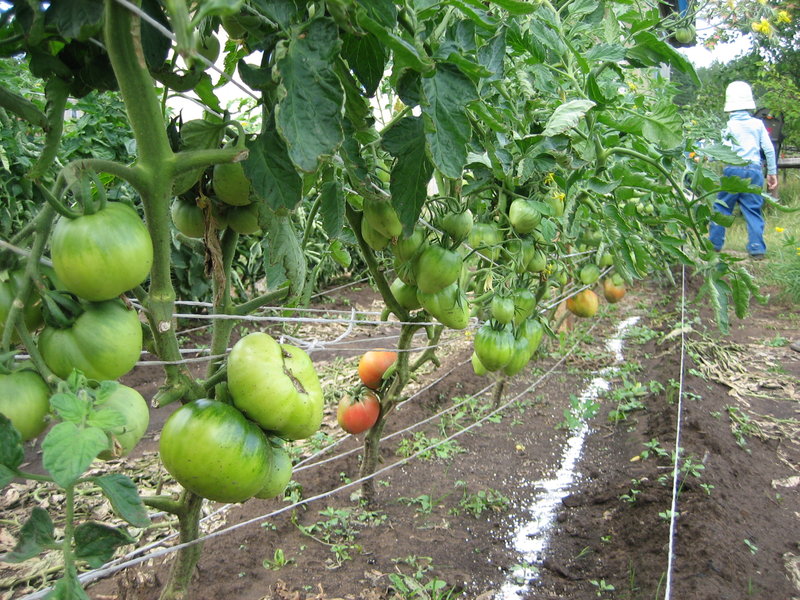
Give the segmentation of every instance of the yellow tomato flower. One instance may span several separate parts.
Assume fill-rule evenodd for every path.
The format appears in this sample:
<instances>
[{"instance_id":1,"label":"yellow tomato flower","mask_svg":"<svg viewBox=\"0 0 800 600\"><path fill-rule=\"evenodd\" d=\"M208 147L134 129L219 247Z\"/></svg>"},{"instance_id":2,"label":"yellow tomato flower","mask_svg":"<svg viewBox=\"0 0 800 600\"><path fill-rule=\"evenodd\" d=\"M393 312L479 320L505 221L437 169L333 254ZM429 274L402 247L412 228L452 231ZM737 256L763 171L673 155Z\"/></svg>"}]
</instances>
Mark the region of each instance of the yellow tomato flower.
<instances>
[{"instance_id":1,"label":"yellow tomato flower","mask_svg":"<svg viewBox=\"0 0 800 600\"><path fill-rule=\"evenodd\" d=\"M550 172L549 172L545 175L544 179L544 183L549 185L550 184L554 183L554 173Z\"/></svg>"},{"instance_id":2,"label":"yellow tomato flower","mask_svg":"<svg viewBox=\"0 0 800 600\"><path fill-rule=\"evenodd\" d=\"M778 233L782 233L784 230L784 228L775 226L775 231Z\"/></svg>"},{"instance_id":3,"label":"yellow tomato flower","mask_svg":"<svg viewBox=\"0 0 800 600\"><path fill-rule=\"evenodd\" d=\"M727 7L732 10L735 8L735 4L734 0L727 0Z\"/></svg>"},{"instance_id":4,"label":"yellow tomato flower","mask_svg":"<svg viewBox=\"0 0 800 600\"><path fill-rule=\"evenodd\" d=\"M773 29L771 24L766 18L762 18L759 22L752 23L751 27L753 31L762 33L769 36L773 33Z\"/></svg>"},{"instance_id":5,"label":"yellow tomato flower","mask_svg":"<svg viewBox=\"0 0 800 600\"><path fill-rule=\"evenodd\" d=\"M791 23L791 17L786 10L780 10L777 12L776 21L779 23Z\"/></svg>"}]
</instances>

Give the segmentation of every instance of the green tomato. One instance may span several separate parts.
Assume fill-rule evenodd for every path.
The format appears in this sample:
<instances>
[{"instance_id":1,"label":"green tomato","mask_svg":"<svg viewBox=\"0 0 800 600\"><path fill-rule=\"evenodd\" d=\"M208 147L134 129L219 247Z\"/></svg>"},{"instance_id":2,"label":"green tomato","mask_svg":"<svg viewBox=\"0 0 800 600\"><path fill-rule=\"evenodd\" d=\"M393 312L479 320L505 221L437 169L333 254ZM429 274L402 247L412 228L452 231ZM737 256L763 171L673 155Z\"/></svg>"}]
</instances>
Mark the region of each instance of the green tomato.
<instances>
[{"instance_id":1,"label":"green tomato","mask_svg":"<svg viewBox=\"0 0 800 600\"><path fill-rule=\"evenodd\" d=\"M686 26L680 27L675 30L674 36L677 42L681 44L690 45L694 43L696 39L696 31L694 26L688 25Z\"/></svg>"},{"instance_id":2,"label":"green tomato","mask_svg":"<svg viewBox=\"0 0 800 600\"><path fill-rule=\"evenodd\" d=\"M471 362L473 369L473 371L476 375L481 376L487 375L488 371L484 365L480 361L480 360L474 351L471 356Z\"/></svg>"},{"instance_id":3,"label":"green tomato","mask_svg":"<svg viewBox=\"0 0 800 600\"><path fill-rule=\"evenodd\" d=\"M0 278L0 338L2 336L11 306L23 282L24 274L24 270L15 270L1 274L5 279ZM41 300L33 294L31 294L30 300L25 306L22 313L24 322L30 332L36 329L42 324ZM18 335L15 331L12 336L12 341L15 342L19 341Z\"/></svg>"},{"instance_id":4,"label":"green tomato","mask_svg":"<svg viewBox=\"0 0 800 600\"><path fill-rule=\"evenodd\" d=\"M518 288L512 291L512 297L514 305L514 314L513 321L515 325L518 325L532 314L537 304L535 295L528 288Z\"/></svg>"},{"instance_id":5,"label":"green tomato","mask_svg":"<svg viewBox=\"0 0 800 600\"><path fill-rule=\"evenodd\" d=\"M601 256L599 260L599 265L602 269L613 265L614 261L613 255L609 252L604 252Z\"/></svg>"},{"instance_id":6,"label":"green tomato","mask_svg":"<svg viewBox=\"0 0 800 600\"><path fill-rule=\"evenodd\" d=\"M420 308L421 306L417 297L417 290L416 286L405 284L400 278L396 278L392 283L390 287L393 295L397 301L404 309L412 311Z\"/></svg>"},{"instance_id":7,"label":"green tomato","mask_svg":"<svg viewBox=\"0 0 800 600\"><path fill-rule=\"evenodd\" d=\"M463 267L463 259L457 252L449 250L439 245L431 245L421 253L417 261L415 274L418 288L425 293L435 293L458 281Z\"/></svg>"},{"instance_id":8,"label":"green tomato","mask_svg":"<svg viewBox=\"0 0 800 600\"><path fill-rule=\"evenodd\" d=\"M229 389L235 406L263 429L285 439L295 440L310 437L319 429L323 415L323 395L317 374L310 358L302 349L286 344L280 344L268 334L257 332L243 337L235 344L228 358L227 369Z\"/></svg>"},{"instance_id":9,"label":"green tomato","mask_svg":"<svg viewBox=\"0 0 800 600\"><path fill-rule=\"evenodd\" d=\"M147 430L149 423L149 408L147 403L140 393L132 388L119 384L115 388L98 407L103 408L110 408L119 412L125 420L125 424L109 434L109 449L99 453L98 458L105 460L126 456L139 442Z\"/></svg>"},{"instance_id":10,"label":"green tomato","mask_svg":"<svg viewBox=\"0 0 800 600\"><path fill-rule=\"evenodd\" d=\"M503 368L512 360L515 347L515 339L511 330L507 327L495 328L487 322L482 325L476 334L474 342L474 350L478 358L487 370L496 371Z\"/></svg>"},{"instance_id":11,"label":"green tomato","mask_svg":"<svg viewBox=\"0 0 800 600\"><path fill-rule=\"evenodd\" d=\"M408 261L401 261L396 257L393 262L394 269L397 276L403 283L416 287L416 260Z\"/></svg>"},{"instance_id":12,"label":"green tomato","mask_svg":"<svg viewBox=\"0 0 800 600\"><path fill-rule=\"evenodd\" d=\"M506 244L506 251L510 254L513 261L515 272L519 274L526 272L537 251L535 247L531 241L527 239L511 239Z\"/></svg>"},{"instance_id":13,"label":"green tomato","mask_svg":"<svg viewBox=\"0 0 800 600\"><path fill-rule=\"evenodd\" d=\"M529 318L525 320L517 327L516 338L525 337L528 342L531 355L537 350L540 345L544 335L544 326L536 319Z\"/></svg>"},{"instance_id":14,"label":"green tomato","mask_svg":"<svg viewBox=\"0 0 800 600\"><path fill-rule=\"evenodd\" d=\"M46 364L54 373L63 379L67 378L74 368L82 371L87 378L98 380L114 380L130 371L139 359L142 348L142 328L136 311L125 307L121 301L111 300L103 302L86 304L83 311L70 327L60 329L47 325L38 336L39 349Z\"/></svg>"},{"instance_id":15,"label":"green tomato","mask_svg":"<svg viewBox=\"0 0 800 600\"><path fill-rule=\"evenodd\" d=\"M511 359L502 369L505 375L509 376L513 376L521 372L528 363L532 355L527 337L516 337L514 343L514 351Z\"/></svg>"},{"instance_id":16,"label":"green tomato","mask_svg":"<svg viewBox=\"0 0 800 600\"><path fill-rule=\"evenodd\" d=\"M461 212L446 213L439 222L441 229L457 242L461 242L469 236L474 224L472 212L468 209Z\"/></svg>"},{"instance_id":17,"label":"green tomato","mask_svg":"<svg viewBox=\"0 0 800 600\"><path fill-rule=\"evenodd\" d=\"M72 219L62 218L56 223L51 240L51 254L55 273L67 290L90 301L100 301L112 299L144 282L148 275L153 262L153 247L149 232L135 210L126 204L109 202L102 210Z\"/></svg>"},{"instance_id":18,"label":"green tomato","mask_svg":"<svg viewBox=\"0 0 800 600\"><path fill-rule=\"evenodd\" d=\"M525 199L521 198L517 198L511 204L509 211L509 222L516 233L522 235L530 233L534 231L541 221L541 213L532 203Z\"/></svg>"},{"instance_id":19,"label":"green tomato","mask_svg":"<svg viewBox=\"0 0 800 600\"><path fill-rule=\"evenodd\" d=\"M165 468L184 488L200 496L214 501L232 503L245 501L265 488L265 478L271 467L272 454L265 436L256 424L249 421L234 406L207 399L199 399L182 406L168 418L162 429L159 444L160 455Z\"/></svg>"},{"instance_id":20,"label":"green tomato","mask_svg":"<svg viewBox=\"0 0 800 600\"><path fill-rule=\"evenodd\" d=\"M234 206L242 206L250 204L250 181L245 175L242 163L224 163L215 165L213 169L212 182L212 187L215 195L224 203Z\"/></svg>"},{"instance_id":21,"label":"green tomato","mask_svg":"<svg viewBox=\"0 0 800 600\"><path fill-rule=\"evenodd\" d=\"M283 446L268 444L268 449L270 449L272 454L269 468L264 477L264 486L255 496L256 498L267 499L278 497L283 495L292 475L292 464L290 456Z\"/></svg>"},{"instance_id":22,"label":"green tomato","mask_svg":"<svg viewBox=\"0 0 800 600\"><path fill-rule=\"evenodd\" d=\"M418 290L417 296L420 303L430 314L447 327L459 330L463 329L469 324L470 308L469 303L465 294L458 284L456 281L438 292L428 293Z\"/></svg>"},{"instance_id":23,"label":"green tomato","mask_svg":"<svg viewBox=\"0 0 800 600\"><path fill-rule=\"evenodd\" d=\"M236 232L242 235L250 235L258 233L260 230L258 205L255 203L244 206L235 206L230 208L226 213L227 219L227 226Z\"/></svg>"},{"instance_id":24,"label":"green tomato","mask_svg":"<svg viewBox=\"0 0 800 600\"><path fill-rule=\"evenodd\" d=\"M592 285L598 280L600 275L600 271L599 267L595 264L591 263L586 263L581 269L579 273L579 278L581 282L585 285Z\"/></svg>"},{"instance_id":25,"label":"green tomato","mask_svg":"<svg viewBox=\"0 0 800 600\"><path fill-rule=\"evenodd\" d=\"M408 261L412 259L425 242L425 234L423 230L419 228L415 228L411 236L407 237L398 237L395 242L393 247L393 251L396 258L401 261Z\"/></svg>"},{"instance_id":26,"label":"green tomato","mask_svg":"<svg viewBox=\"0 0 800 600\"><path fill-rule=\"evenodd\" d=\"M363 200L363 217L372 229L376 231L383 236L390 239L401 237L403 228L396 212L390 201L367 196Z\"/></svg>"},{"instance_id":27,"label":"green tomato","mask_svg":"<svg viewBox=\"0 0 800 600\"><path fill-rule=\"evenodd\" d=\"M199 39L197 49L198 53L212 63L215 63L219 57L221 46L217 37L212 34L211 35L203 36ZM200 67L205 68L204 64Z\"/></svg>"},{"instance_id":28,"label":"green tomato","mask_svg":"<svg viewBox=\"0 0 800 600\"><path fill-rule=\"evenodd\" d=\"M545 270L547 266L547 257L543 251L537 249L528 264L527 267L528 272L535 273L539 273Z\"/></svg>"},{"instance_id":29,"label":"green tomato","mask_svg":"<svg viewBox=\"0 0 800 600\"><path fill-rule=\"evenodd\" d=\"M371 227L366 218L362 218L361 223L361 234L366 244L375 251L383 250L389 243L390 239L384 236L376 230Z\"/></svg>"},{"instance_id":30,"label":"green tomato","mask_svg":"<svg viewBox=\"0 0 800 600\"><path fill-rule=\"evenodd\" d=\"M492 260L496 260L500 255L500 249L499 245L503 239L502 233L494 223L475 223L468 237L468 242L471 248L478 249L481 254Z\"/></svg>"},{"instance_id":31,"label":"green tomato","mask_svg":"<svg viewBox=\"0 0 800 600\"><path fill-rule=\"evenodd\" d=\"M170 211L173 223L178 231L184 235L191 238L203 238L205 231L204 216L201 208L193 201L177 197L172 203Z\"/></svg>"},{"instance_id":32,"label":"green tomato","mask_svg":"<svg viewBox=\"0 0 800 600\"><path fill-rule=\"evenodd\" d=\"M491 300L490 309L490 313L493 319L504 325L509 323L513 320L515 311L514 301L512 297L508 296L502 296L495 294Z\"/></svg>"},{"instance_id":33,"label":"green tomato","mask_svg":"<svg viewBox=\"0 0 800 600\"><path fill-rule=\"evenodd\" d=\"M42 378L36 372L29 370L18 370L8 374L0 374L0 413L6 416L20 433L24 442L36 437L45 429L50 408L49 402L50 394L49 388Z\"/></svg>"}]
</instances>

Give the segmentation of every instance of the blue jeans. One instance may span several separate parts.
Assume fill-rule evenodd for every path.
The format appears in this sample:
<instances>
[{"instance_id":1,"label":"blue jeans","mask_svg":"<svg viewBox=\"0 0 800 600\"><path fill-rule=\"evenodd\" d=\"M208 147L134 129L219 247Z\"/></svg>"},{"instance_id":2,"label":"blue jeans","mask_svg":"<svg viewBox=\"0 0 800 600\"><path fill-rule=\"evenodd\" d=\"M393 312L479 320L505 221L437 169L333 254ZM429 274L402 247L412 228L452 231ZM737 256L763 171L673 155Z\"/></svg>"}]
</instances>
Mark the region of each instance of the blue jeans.
<instances>
[{"instance_id":1,"label":"blue jeans","mask_svg":"<svg viewBox=\"0 0 800 600\"><path fill-rule=\"evenodd\" d=\"M764 200L760 194L743 193L719 192L714 209L722 214L731 215L738 201L746 222L748 237L747 251L751 255L762 255L767 251L763 236L765 223L761 211ZM735 176L745 179L749 179L752 184L762 186L764 182L764 176L760 165L752 165L744 167L728 166L724 167L723 176ZM726 228L722 226L712 222L709 231L709 239L716 250L721 250L724 244Z\"/></svg>"}]
</instances>

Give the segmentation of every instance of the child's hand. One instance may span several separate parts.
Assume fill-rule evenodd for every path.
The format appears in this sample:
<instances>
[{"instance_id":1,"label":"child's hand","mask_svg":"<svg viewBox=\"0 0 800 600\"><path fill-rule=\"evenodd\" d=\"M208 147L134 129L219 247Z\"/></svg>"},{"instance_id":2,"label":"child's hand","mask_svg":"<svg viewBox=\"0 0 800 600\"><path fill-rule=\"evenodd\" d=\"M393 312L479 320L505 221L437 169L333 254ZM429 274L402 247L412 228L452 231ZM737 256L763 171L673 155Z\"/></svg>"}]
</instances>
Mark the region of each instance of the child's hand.
<instances>
[{"instance_id":1,"label":"child's hand","mask_svg":"<svg viewBox=\"0 0 800 600\"><path fill-rule=\"evenodd\" d=\"M778 185L778 180L777 175L772 174L772 175L766 175L767 191L772 192L777 189Z\"/></svg>"}]
</instances>

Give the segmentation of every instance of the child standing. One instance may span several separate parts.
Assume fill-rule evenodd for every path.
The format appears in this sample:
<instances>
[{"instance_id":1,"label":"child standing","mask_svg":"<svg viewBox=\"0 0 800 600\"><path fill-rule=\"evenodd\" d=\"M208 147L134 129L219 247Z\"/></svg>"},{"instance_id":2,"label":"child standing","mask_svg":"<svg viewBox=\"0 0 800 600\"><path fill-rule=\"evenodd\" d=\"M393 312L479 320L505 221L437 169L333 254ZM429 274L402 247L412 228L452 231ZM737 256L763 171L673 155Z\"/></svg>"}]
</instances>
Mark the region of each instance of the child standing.
<instances>
[{"instance_id":1,"label":"child standing","mask_svg":"<svg viewBox=\"0 0 800 600\"><path fill-rule=\"evenodd\" d=\"M767 161L767 191L772 192L778 188L777 169L775 150L765 126L761 120L753 117L749 111L756 109L750 85L742 81L734 81L727 85L724 111L730 113L729 119L723 137L736 153L751 164L744 166L725 166L723 172L724 176L737 176L748 180L756 186L763 186L764 180L761 159L762 150ZM762 194L746 193L719 192L714 209L726 215L731 215L738 201L747 226L748 236L747 251L753 259L762 259L767 249L763 238L764 222L762 213L763 199ZM715 250L720 251L724 245L726 228L713 222L710 227L709 238Z\"/></svg>"}]
</instances>

